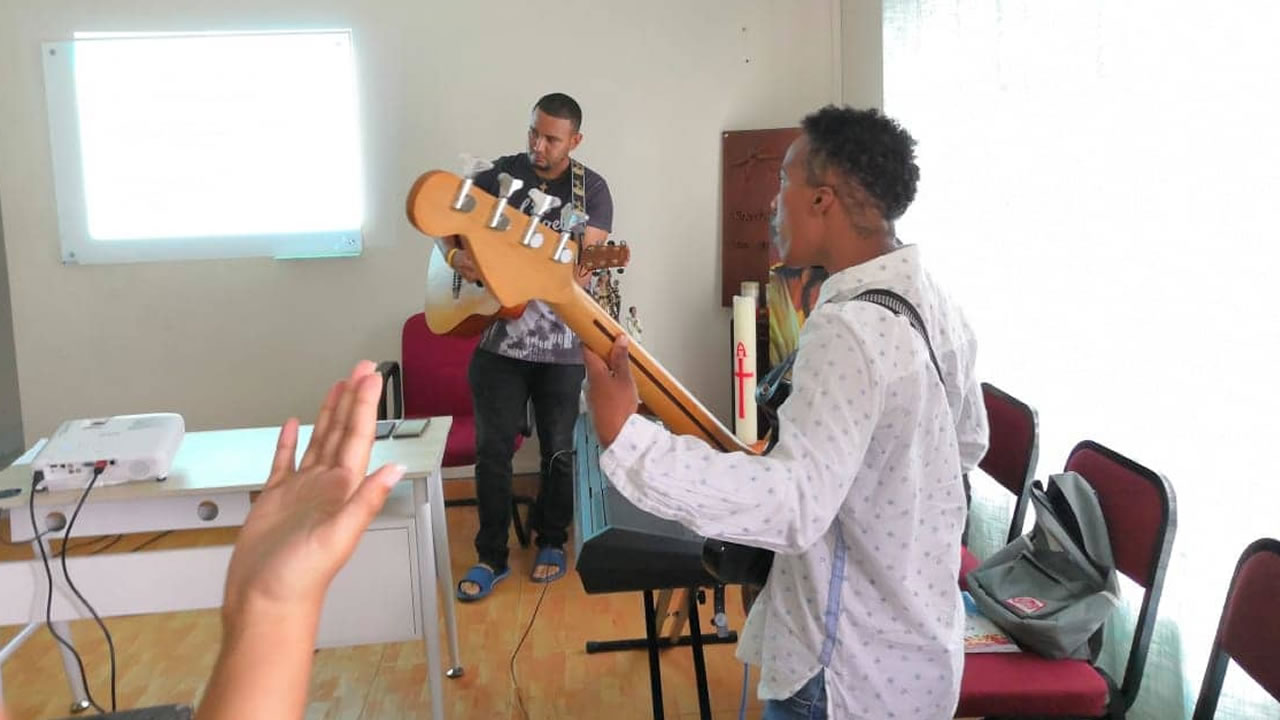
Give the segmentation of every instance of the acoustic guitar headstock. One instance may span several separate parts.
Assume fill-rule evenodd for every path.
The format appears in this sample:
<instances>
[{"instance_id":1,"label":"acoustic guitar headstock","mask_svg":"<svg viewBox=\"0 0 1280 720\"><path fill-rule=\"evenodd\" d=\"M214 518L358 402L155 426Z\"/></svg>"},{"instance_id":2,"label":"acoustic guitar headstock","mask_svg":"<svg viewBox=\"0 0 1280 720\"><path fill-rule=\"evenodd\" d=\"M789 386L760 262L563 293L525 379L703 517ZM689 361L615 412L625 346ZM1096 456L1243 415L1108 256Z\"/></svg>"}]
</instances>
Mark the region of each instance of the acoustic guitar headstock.
<instances>
[{"instance_id":1,"label":"acoustic guitar headstock","mask_svg":"<svg viewBox=\"0 0 1280 720\"><path fill-rule=\"evenodd\" d=\"M580 270L588 272L606 269L624 268L630 261L630 250L626 242L618 243L611 240L607 243L585 247L581 250L579 262Z\"/></svg>"}]
</instances>

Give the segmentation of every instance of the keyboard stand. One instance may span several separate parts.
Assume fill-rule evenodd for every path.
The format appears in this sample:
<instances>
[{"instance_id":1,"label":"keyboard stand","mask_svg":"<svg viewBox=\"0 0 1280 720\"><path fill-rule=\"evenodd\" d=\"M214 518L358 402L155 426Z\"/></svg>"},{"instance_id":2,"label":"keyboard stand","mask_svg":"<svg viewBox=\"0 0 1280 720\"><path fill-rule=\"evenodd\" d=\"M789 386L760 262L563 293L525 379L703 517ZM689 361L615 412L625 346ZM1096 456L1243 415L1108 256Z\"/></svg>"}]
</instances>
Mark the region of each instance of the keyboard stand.
<instances>
[{"instance_id":1,"label":"keyboard stand","mask_svg":"<svg viewBox=\"0 0 1280 720\"><path fill-rule=\"evenodd\" d=\"M587 654L644 648L648 650L653 716L656 720L664 719L659 649L686 645L691 646L699 704L700 716L703 720L711 720L711 714L703 648L704 644L729 644L737 641L737 633L722 628L720 633L703 634L699 630L698 600L699 591L695 588L681 590L679 610L669 616L673 619L671 631L667 636L661 636L659 631L666 618L672 591L668 589L662 590L656 603L653 590L643 590L646 631L646 638L605 641L587 641L586 649ZM715 589L715 606L717 613L723 615L723 586ZM682 634L686 621L692 630L688 635Z\"/></svg>"}]
</instances>

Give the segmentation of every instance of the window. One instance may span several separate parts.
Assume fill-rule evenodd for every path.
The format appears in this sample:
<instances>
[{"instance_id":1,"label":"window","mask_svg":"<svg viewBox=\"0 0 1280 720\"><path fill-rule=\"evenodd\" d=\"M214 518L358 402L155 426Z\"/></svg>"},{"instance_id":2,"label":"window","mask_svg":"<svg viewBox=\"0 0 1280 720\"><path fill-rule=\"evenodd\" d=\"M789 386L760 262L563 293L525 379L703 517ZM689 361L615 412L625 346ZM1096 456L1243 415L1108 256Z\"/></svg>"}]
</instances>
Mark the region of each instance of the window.
<instances>
[{"instance_id":1,"label":"window","mask_svg":"<svg viewBox=\"0 0 1280 720\"><path fill-rule=\"evenodd\" d=\"M75 40L42 46L63 262L75 264L253 256L308 257L360 254L364 200L354 60L349 30L274 33L124 34L77 34Z\"/></svg>"},{"instance_id":2,"label":"window","mask_svg":"<svg viewBox=\"0 0 1280 720\"><path fill-rule=\"evenodd\" d=\"M1273 366L1280 346L1280 289L1272 203L1280 186L1280 103L1278 95L1280 5L1266 0L1196 4L1150 0L972 4L950 0L891 0L885 3L885 106L919 139L920 195L898 226L905 241L920 243L930 266L961 300L977 333L979 374L1038 408L1041 422L1040 479L1059 470L1074 442L1093 438L1166 475L1176 491L1178 526L1143 685L1130 717L1186 718L1195 699L1235 561L1250 540L1276 533L1280 488L1274 478L1280 379ZM1280 718L1275 702L1240 672L1229 674L1217 717ZM1111 623L1103 664L1120 677L1112 648L1128 649L1123 637L1137 612L1131 603L1122 622Z\"/></svg>"}]
</instances>

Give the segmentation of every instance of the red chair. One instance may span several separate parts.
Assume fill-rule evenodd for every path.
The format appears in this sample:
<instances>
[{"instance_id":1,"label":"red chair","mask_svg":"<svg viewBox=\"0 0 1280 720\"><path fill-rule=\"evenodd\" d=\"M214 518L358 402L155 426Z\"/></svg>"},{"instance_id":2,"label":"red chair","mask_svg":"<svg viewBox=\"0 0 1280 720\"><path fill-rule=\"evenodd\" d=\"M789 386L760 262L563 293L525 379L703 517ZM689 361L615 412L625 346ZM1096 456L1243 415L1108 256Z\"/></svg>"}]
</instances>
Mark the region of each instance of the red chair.
<instances>
[{"instance_id":1,"label":"red chair","mask_svg":"<svg viewBox=\"0 0 1280 720\"><path fill-rule=\"evenodd\" d=\"M1143 674L1176 527L1175 499L1172 487L1163 476L1097 443L1086 441L1073 448L1065 467L1082 475L1097 493L1107 526L1117 569L1143 588L1143 599L1122 680L1119 686L1099 668L1082 660L1050 660L1031 653L966 655L957 717L1010 716L1121 718L1136 699Z\"/></svg>"},{"instance_id":2,"label":"red chair","mask_svg":"<svg viewBox=\"0 0 1280 720\"><path fill-rule=\"evenodd\" d=\"M1229 659L1233 660L1275 699L1280 700L1280 614L1277 610L1277 600L1280 596L1280 540L1264 538L1251 543L1240 557L1230 585L1198 700L1193 715L1193 720L1213 720Z\"/></svg>"},{"instance_id":3,"label":"red chair","mask_svg":"<svg viewBox=\"0 0 1280 720\"><path fill-rule=\"evenodd\" d=\"M989 383L982 383L983 396L989 424L989 442L987 450L978 467L1014 495L1016 500L1006 542L1011 542L1021 534L1028 500L1025 490L1034 477L1038 458L1038 417L1035 409ZM962 547L960 583L962 589L967 589L966 575L979 566L979 561L966 547Z\"/></svg>"},{"instance_id":4,"label":"red chair","mask_svg":"<svg viewBox=\"0 0 1280 720\"><path fill-rule=\"evenodd\" d=\"M424 313L418 313L406 319L402 331L401 361L384 361L377 366L384 379L384 390L379 405L379 418L421 418L435 416L452 416L452 422L442 463L442 468L459 468L474 465L476 461L476 426L467 368L481 337L458 337L434 334L427 326ZM518 511L519 504L532 505L532 497L513 495L513 522L517 538L522 546L529 547L529 538ZM516 450L531 433L531 424L527 420L514 441ZM446 500L446 506L475 505L475 499ZM392 413L388 415L387 401L389 396L395 401Z\"/></svg>"}]
</instances>

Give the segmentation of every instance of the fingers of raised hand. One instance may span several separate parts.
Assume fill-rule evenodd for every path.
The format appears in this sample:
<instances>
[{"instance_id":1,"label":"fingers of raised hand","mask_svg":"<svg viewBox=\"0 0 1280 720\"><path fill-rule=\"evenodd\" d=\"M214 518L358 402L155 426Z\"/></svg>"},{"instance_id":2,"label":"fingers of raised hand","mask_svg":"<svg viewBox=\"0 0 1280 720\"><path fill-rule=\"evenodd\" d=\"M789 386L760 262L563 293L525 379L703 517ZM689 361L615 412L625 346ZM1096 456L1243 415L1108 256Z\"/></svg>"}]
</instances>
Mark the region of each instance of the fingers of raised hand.
<instances>
[{"instance_id":1,"label":"fingers of raised hand","mask_svg":"<svg viewBox=\"0 0 1280 720\"><path fill-rule=\"evenodd\" d=\"M355 543L381 509L392 487L403 478L407 468L402 465L384 465L360 483L344 505L335 519L335 531L341 539L340 545L345 548L353 548Z\"/></svg>"},{"instance_id":2,"label":"fingers of raised hand","mask_svg":"<svg viewBox=\"0 0 1280 720\"><path fill-rule=\"evenodd\" d=\"M319 442L319 453L318 460L322 467L332 467L338 463L338 455L349 426L360 379L373 372L373 364L366 361L357 364L346 381L323 438L313 441L313 445ZM365 468L360 468L359 473L363 476Z\"/></svg>"},{"instance_id":3,"label":"fingers of raised hand","mask_svg":"<svg viewBox=\"0 0 1280 720\"><path fill-rule=\"evenodd\" d=\"M346 430L339 446L336 462L355 476L362 476L367 470L373 442L377 417L377 406L382 387L382 377L376 373L363 375L354 383Z\"/></svg>"},{"instance_id":4,"label":"fingers of raised hand","mask_svg":"<svg viewBox=\"0 0 1280 720\"><path fill-rule=\"evenodd\" d=\"M323 402L319 412L306 450L299 466L299 470L306 470L318 464L323 444L333 424L333 417L338 405L339 400L345 390L345 381L339 381L331 387Z\"/></svg>"},{"instance_id":5,"label":"fingers of raised hand","mask_svg":"<svg viewBox=\"0 0 1280 720\"><path fill-rule=\"evenodd\" d=\"M268 488L275 485L294 472L298 431L299 424L297 418L290 418L283 426L279 435L270 475L266 484Z\"/></svg>"}]
</instances>

